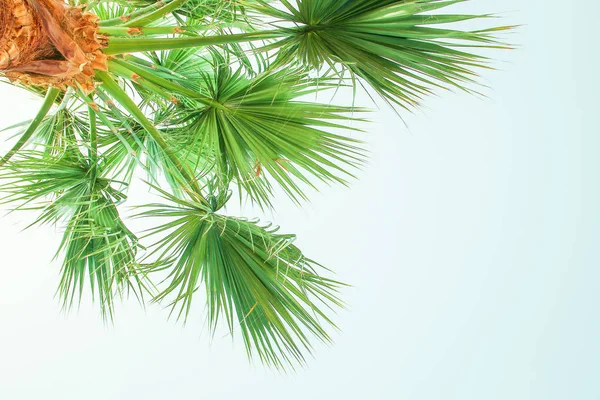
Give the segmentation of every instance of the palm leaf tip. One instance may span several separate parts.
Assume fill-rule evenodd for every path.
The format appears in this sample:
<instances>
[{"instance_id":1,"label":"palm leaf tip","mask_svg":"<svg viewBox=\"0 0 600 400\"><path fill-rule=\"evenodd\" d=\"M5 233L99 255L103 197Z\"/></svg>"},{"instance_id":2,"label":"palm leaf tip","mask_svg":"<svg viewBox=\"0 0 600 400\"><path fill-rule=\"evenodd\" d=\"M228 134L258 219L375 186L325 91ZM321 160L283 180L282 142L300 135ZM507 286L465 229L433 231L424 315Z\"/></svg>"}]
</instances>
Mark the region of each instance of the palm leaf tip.
<instances>
[{"instance_id":1,"label":"palm leaf tip","mask_svg":"<svg viewBox=\"0 0 600 400\"><path fill-rule=\"evenodd\" d=\"M210 328L213 332L222 317L232 334L239 333L243 338L249 356L256 356L265 363L280 368L286 368L296 362L304 362L305 354L311 352L311 336L322 342L331 341L325 326L335 327L328 314L335 308L343 306L337 295L342 283L320 276L317 271L320 266L305 257L293 243L295 236L278 233L276 228L260 225L255 221L222 216L206 209L204 205L180 201L174 206L154 206L140 215L147 217L169 217L170 221L152 230L151 234L164 236L153 251L161 260L170 259L168 287L157 296L158 301L169 301L176 315L185 320L200 286L204 284L204 292L208 306L208 319Z\"/></svg>"},{"instance_id":2,"label":"palm leaf tip","mask_svg":"<svg viewBox=\"0 0 600 400\"><path fill-rule=\"evenodd\" d=\"M111 200L102 196L96 198L92 198L77 207L72 218L68 223L61 247L64 252L64 258L58 294L67 309L73 306L75 298L81 297L87 279L91 291L92 297L99 302L103 316L112 318L116 298L122 297L127 292L133 293L143 302L143 297L148 288L145 276L137 267L136 256L138 248L138 241L135 235L129 231L119 217L117 210Z\"/></svg>"}]
</instances>

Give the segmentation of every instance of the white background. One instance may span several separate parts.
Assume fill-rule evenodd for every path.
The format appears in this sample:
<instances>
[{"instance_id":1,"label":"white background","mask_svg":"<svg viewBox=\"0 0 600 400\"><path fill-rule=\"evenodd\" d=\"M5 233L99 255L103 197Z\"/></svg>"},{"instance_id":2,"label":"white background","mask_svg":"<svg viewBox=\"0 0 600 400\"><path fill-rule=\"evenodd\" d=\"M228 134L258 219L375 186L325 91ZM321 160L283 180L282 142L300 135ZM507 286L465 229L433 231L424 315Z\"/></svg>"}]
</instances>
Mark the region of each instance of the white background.
<instances>
[{"instance_id":1,"label":"white background","mask_svg":"<svg viewBox=\"0 0 600 400\"><path fill-rule=\"evenodd\" d=\"M118 308L115 326L104 326L96 309L85 303L79 311L64 315L54 297L60 264L51 261L61 236L51 227L22 230L35 216L24 212L2 218L0 225L0 399L204 399L458 399L463 400L600 399L599 249L600 227L600 141L598 126L598 46L593 40L600 7L596 1L475 0L455 8L457 12L502 12L504 24L525 24L508 39L520 47L513 52L495 53L497 71L484 72L487 99L447 92L426 102L427 109L405 117L409 130L385 107L374 114L366 136L373 159L350 188L325 188L301 209L280 198L275 213L264 216L299 236L298 244L307 254L337 272L337 278L355 285L343 293L350 306L336 317L342 332L334 335L334 347L319 347L306 368L285 376L248 363L242 344L218 333L212 341L204 328L202 305L186 328L167 320L167 312L154 305L143 311L132 301ZM6 125L32 117L38 104L26 92L1 86L1 124ZM139 184L130 192L133 202L147 200L146 190ZM230 207L229 213L257 216L256 211Z\"/></svg>"}]
</instances>

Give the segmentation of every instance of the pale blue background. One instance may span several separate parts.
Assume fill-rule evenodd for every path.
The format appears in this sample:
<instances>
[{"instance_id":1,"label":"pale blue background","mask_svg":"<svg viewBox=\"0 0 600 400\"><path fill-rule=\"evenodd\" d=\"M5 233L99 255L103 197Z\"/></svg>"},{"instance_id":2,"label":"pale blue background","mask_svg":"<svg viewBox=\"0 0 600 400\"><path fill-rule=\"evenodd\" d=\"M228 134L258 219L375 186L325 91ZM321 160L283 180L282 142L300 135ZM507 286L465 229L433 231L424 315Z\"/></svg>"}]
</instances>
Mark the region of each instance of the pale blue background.
<instances>
[{"instance_id":1,"label":"pale blue background","mask_svg":"<svg viewBox=\"0 0 600 400\"><path fill-rule=\"evenodd\" d=\"M165 321L167 313L153 306L144 314L132 302L119 309L115 327L104 328L95 308L84 305L80 312L64 316L53 299L60 264L49 263L60 237L48 227L19 232L32 215L16 214L0 220L0 399L88 399L302 399L519 400L600 399L600 338L600 254L600 141L597 119L599 102L597 23L600 7L597 1L504 1L476 0L455 8L475 12L502 12L506 24L525 24L508 39L520 46L512 53L495 53L500 71L484 73L487 99L446 92L429 100L423 112L405 116L410 131L386 108L375 114L367 138L374 158L350 189L332 188L314 196L311 204L300 210L282 199L275 215L268 215L286 231L297 233L304 252L338 272L338 277L355 285L344 294L351 307L336 318L342 330L332 348L318 348L315 360L297 374L281 375L247 363L241 344L217 335L211 345L202 325L202 308L186 328ZM33 114L36 106L27 94L2 86L2 122L17 121ZM131 196L142 201L146 193L139 187Z\"/></svg>"}]
</instances>

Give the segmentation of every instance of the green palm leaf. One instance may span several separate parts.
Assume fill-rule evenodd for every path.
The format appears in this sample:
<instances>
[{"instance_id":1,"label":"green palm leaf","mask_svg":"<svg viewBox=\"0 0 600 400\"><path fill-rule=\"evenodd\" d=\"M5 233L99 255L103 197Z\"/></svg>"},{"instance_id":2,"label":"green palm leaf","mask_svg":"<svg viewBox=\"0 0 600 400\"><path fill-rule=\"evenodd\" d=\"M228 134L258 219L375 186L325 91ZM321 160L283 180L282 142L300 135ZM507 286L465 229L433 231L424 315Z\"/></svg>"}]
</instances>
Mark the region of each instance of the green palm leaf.
<instances>
[{"instance_id":1,"label":"green palm leaf","mask_svg":"<svg viewBox=\"0 0 600 400\"><path fill-rule=\"evenodd\" d=\"M329 132L333 129L350 129L337 121L349 121L353 108L306 102L299 99L315 91L311 81L301 71L281 71L262 74L253 79L247 79L240 70L234 71L222 62L215 68L214 75L205 75L204 80L209 97L216 105L184 109L175 114L174 121L186 127L181 131L187 140L182 141L186 147L201 154L208 165L197 165L205 173L213 172L225 182L231 178L255 200L261 205L270 204L271 188L268 177L279 184L296 201L307 198L295 180L313 186L310 176L325 182L346 183L345 177L352 177L346 169L359 166L364 158L359 141ZM326 82L322 82L320 88L327 88Z\"/></svg>"},{"instance_id":2,"label":"green palm leaf","mask_svg":"<svg viewBox=\"0 0 600 400\"><path fill-rule=\"evenodd\" d=\"M125 225L120 218L113 200L102 193L95 193L81 198L78 203L70 203L71 207L76 205L74 213L67 225L61 247L64 253L64 258L59 293L66 307L70 307L76 295L81 296L87 278L93 296L97 296L103 314L113 318L114 297L130 291L143 301L143 294L150 290L144 274L140 273L136 260L136 255L138 248L138 239Z\"/></svg>"},{"instance_id":3,"label":"green palm leaf","mask_svg":"<svg viewBox=\"0 0 600 400\"><path fill-rule=\"evenodd\" d=\"M162 261L150 270L170 270L167 287L157 296L157 300L170 299L173 308L179 308L178 317L187 318L194 298L200 285L204 283L210 329L215 329L222 314L231 332L241 331L249 355L257 354L263 362L281 368L293 361L304 362L304 352L311 350L308 333L326 343L331 340L322 323L334 326L327 314L319 305L328 308L341 305L336 293L343 284L318 275L319 265L306 258L294 244L294 235L277 234L277 229L242 219L223 216L216 213L228 199L227 195L210 196L212 209L202 204L182 200L161 191L174 205L153 205L139 216L155 218L170 218L169 222L151 229L151 235L161 235L154 251Z\"/></svg>"},{"instance_id":4,"label":"green palm leaf","mask_svg":"<svg viewBox=\"0 0 600 400\"><path fill-rule=\"evenodd\" d=\"M285 12L266 3L257 10L286 22L293 22L297 27L284 29L286 37L267 48L277 48L279 63L287 64L296 60L317 70L326 64L335 70L339 65L368 84L387 101L405 108L411 108L419 104L424 95L431 93L433 88L457 88L467 90L467 85L475 83L474 68L485 68L486 58L463 50L476 47L482 48L503 47L492 37L495 33L508 27L496 28L474 31L464 31L444 27L446 25L490 16L441 14L431 12L466 0L298 0L295 4L284 0Z\"/></svg>"},{"instance_id":5,"label":"green palm leaf","mask_svg":"<svg viewBox=\"0 0 600 400\"><path fill-rule=\"evenodd\" d=\"M139 273L135 257L138 247L138 238L123 224L115 204L124 200L125 195L111 187L111 181L93 174L94 167L89 165L83 156L72 149L56 157L49 152L28 152L8 164L4 178L10 180L1 188L8 193L3 202L17 203L19 209L39 209L42 213L34 223L65 224L65 233L59 250L65 254L58 293L66 308L72 307L75 298L82 296L87 278L93 296L97 296L104 316L112 317L114 298L129 290L141 299L150 286L143 275Z\"/></svg>"}]
</instances>

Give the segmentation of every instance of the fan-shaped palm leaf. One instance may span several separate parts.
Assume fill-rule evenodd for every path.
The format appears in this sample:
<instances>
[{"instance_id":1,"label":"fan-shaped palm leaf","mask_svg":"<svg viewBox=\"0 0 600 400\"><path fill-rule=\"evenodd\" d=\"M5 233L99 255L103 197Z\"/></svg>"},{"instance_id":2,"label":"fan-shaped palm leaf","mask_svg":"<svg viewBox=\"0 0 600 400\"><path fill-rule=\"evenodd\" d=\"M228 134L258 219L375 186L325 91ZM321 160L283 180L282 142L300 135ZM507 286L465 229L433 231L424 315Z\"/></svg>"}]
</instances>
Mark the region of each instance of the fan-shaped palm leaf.
<instances>
[{"instance_id":1,"label":"fan-shaped palm leaf","mask_svg":"<svg viewBox=\"0 0 600 400\"><path fill-rule=\"evenodd\" d=\"M281 20L294 23L296 27L283 29L287 34L284 38L268 48L279 48L279 63L286 64L296 60L318 70L325 64L334 69L339 65L367 83L385 99L406 108L416 106L425 94L429 94L436 87L450 87L466 89L466 85L475 83L474 68L485 68L486 58L466 51L475 47L503 47L494 40L494 33L507 27L470 31L465 31L445 27L446 25L490 16L431 13L437 10L466 0L299 0L295 3L282 1L287 11L265 4L258 10Z\"/></svg>"},{"instance_id":2,"label":"fan-shaped palm leaf","mask_svg":"<svg viewBox=\"0 0 600 400\"><path fill-rule=\"evenodd\" d=\"M158 269L169 268L168 286L156 298L172 298L172 306L180 308L178 316L186 318L199 285L204 282L210 326L214 329L222 313L233 334L235 325L239 326L249 354L256 352L264 362L282 367L282 361L304 361L303 351L310 351L309 333L327 343L330 339L320 321L333 325L326 312L320 309L318 303L341 306L336 293L342 283L318 275L318 265L306 258L294 244L295 236L279 234L275 228L260 226L257 222L223 216L216 213L227 202L227 195L210 196L212 206L182 200L161 191L174 205L154 205L140 216L156 218L171 218L168 222L151 230L151 235L165 236L157 242L155 251L163 261L158 264Z\"/></svg>"}]
</instances>

